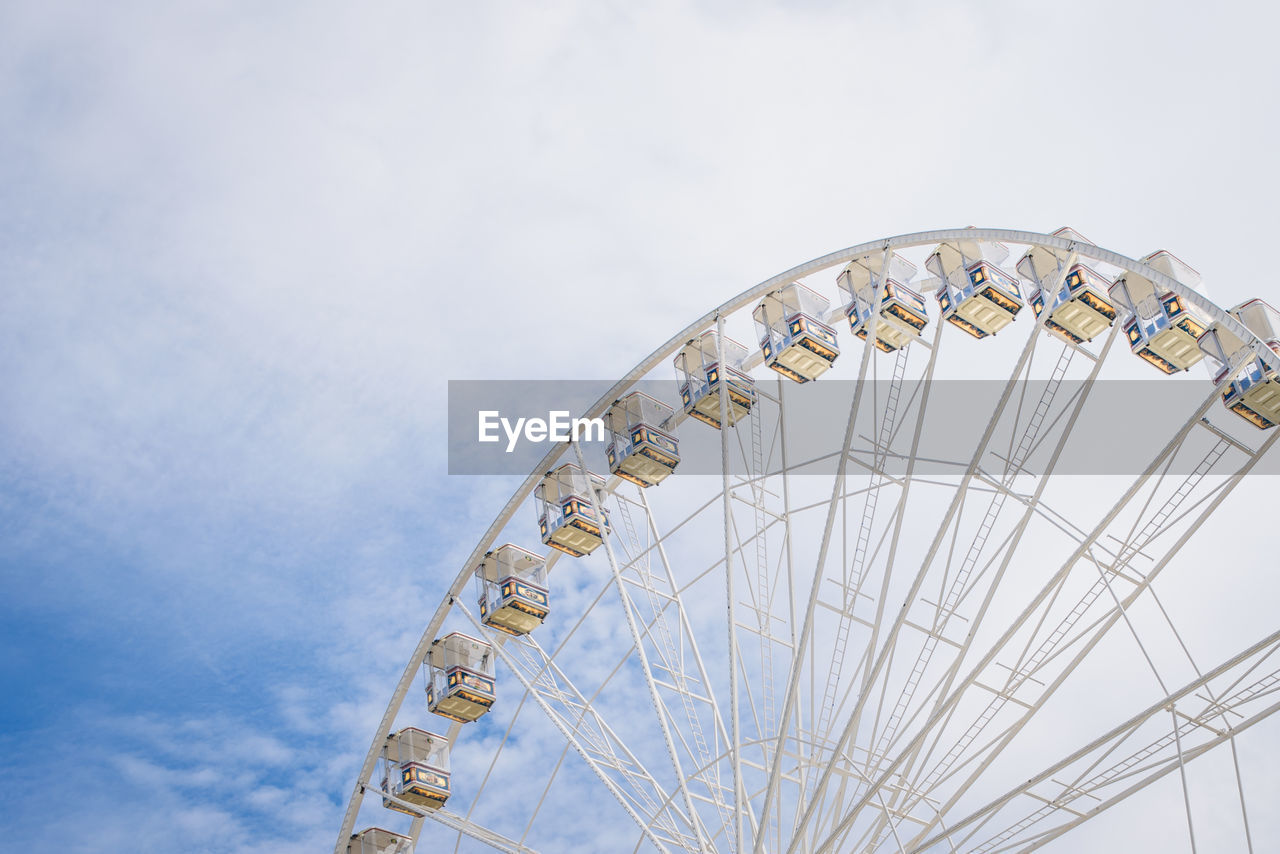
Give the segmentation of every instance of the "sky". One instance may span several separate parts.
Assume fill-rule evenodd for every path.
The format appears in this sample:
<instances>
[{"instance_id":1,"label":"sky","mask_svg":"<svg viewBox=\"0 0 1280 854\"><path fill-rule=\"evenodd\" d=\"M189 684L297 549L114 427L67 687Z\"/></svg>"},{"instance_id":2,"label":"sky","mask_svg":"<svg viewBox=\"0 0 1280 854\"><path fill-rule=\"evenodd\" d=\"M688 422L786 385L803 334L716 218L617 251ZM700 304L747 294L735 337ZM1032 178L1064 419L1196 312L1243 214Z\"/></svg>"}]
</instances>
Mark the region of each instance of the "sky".
<instances>
[{"instance_id":1,"label":"sky","mask_svg":"<svg viewBox=\"0 0 1280 854\"><path fill-rule=\"evenodd\" d=\"M972 224L1049 231L1065 224L1131 258L1166 247L1199 269L1222 305L1267 292L1265 257L1275 224L1280 63L1271 43L1280 12L1258 3L744 2L80 3L0 3L0 680L0 759L15 785L0 810L0 836L40 851L297 852L328 849L374 726L426 618L516 481L445 474L445 383L452 379L614 379L711 306L788 267L844 246L904 232Z\"/></svg>"}]
</instances>

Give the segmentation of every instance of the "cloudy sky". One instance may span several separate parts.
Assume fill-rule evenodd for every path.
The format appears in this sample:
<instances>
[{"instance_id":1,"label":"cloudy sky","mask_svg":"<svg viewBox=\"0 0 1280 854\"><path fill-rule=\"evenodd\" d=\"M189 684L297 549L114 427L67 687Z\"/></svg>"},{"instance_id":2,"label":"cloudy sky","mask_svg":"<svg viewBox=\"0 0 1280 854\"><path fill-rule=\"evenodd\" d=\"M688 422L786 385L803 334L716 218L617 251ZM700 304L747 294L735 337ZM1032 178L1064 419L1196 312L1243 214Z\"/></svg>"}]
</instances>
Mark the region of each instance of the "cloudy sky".
<instances>
[{"instance_id":1,"label":"cloudy sky","mask_svg":"<svg viewBox=\"0 0 1280 854\"><path fill-rule=\"evenodd\" d=\"M35 850L232 852L326 850L373 728L427 614L515 483L445 475L445 381L468 378L615 378L709 307L785 268L843 246L908 231L974 224L1048 231L1066 223L1131 258L1165 246L1202 270L1222 305L1268 292L1265 257L1274 235L1280 64L1272 42L1280 12L1257 3L765 2L68 3L0 3L0 667L0 756L10 780L0 835Z\"/></svg>"}]
</instances>

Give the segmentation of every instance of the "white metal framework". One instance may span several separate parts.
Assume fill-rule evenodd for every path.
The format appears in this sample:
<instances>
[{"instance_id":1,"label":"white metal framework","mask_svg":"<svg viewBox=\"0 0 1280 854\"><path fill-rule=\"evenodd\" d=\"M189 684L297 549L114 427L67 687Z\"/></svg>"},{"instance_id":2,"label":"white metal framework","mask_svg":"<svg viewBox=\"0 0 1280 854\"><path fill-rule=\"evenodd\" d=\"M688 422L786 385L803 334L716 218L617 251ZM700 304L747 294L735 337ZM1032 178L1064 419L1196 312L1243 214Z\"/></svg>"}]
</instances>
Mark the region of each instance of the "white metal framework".
<instances>
[{"instance_id":1,"label":"white metal framework","mask_svg":"<svg viewBox=\"0 0 1280 854\"><path fill-rule=\"evenodd\" d=\"M711 365L739 365L755 381L750 411L733 411L730 382L707 386L718 403L701 422L688 418L677 395L660 404L664 422L644 425L666 440L720 428L718 476L608 477L573 494L574 511L599 525L600 548L580 557L542 547L530 507L548 472L606 472L617 462L576 444L555 445L511 496L462 567L431 618L373 736L336 840L335 854L351 849L362 809L367 823L395 821L382 804L412 816L395 843L429 838L429 851L857 852L1033 851L1177 771L1192 851L1196 823L1186 778L1188 763L1219 746L1236 758L1236 736L1280 708L1280 631L1203 667L1156 594L1155 582L1280 436L1280 429L1261 431L1221 405L1237 373L1280 369L1280 356L1240 319L1165 271L1090 244L1070 230L1053 234L957 228L877 240L806 262L738 295L671 337L582 414L600 418L646 379L669 378L671 359L695 342ZM497 700L476 722L448 726L452 777L447 805L423 808L381 789L389 737L407 726L445 727L413 693L436 640L458 630L493 649ZM1175 297L1235 349L1220 350L1211 372L1164 377L1133 357L1106 287L1122 277ZM751 313L797 283L829 312L796 329L838 331L844 358L824 360L809 376L768 370L767 358L751 349L744 362L725 350L732 338L758 340ZM546 555L538 581L550 614L497 632L475 601L473 579L489 554L506 542ZM1194 403L1174 416L1108 412L1093 399L1102 379L1131 376L1194 384ZM1142 456L1124 474L1087 481L1059 468L1090 429L1139 430ZM996 378L987 397L974 397L986 427L938 456L928 438L947 429L955 392L940 392L942 379ZM816 416L803 404L814 387L844 378L848 407L820 413L843 433L842 447L811 454L795 438ZM1083 703L1072 685L1106 674L1118 651L1141 665L1146 680ZM1237 770L1241 850L1251 850L1247 789ZM789 345L786 311L755 316ZM855 302L838 303L837 274Z\"/></svg>"}]
</instances>

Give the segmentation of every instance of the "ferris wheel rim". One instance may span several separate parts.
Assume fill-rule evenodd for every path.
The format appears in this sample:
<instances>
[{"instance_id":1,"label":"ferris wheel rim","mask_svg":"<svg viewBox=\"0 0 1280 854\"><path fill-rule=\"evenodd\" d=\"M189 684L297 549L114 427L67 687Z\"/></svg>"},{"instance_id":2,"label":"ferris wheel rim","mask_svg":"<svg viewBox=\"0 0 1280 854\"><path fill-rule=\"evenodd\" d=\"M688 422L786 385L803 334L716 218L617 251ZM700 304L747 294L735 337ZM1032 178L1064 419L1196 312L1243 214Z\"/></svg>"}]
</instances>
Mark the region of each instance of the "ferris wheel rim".
<instances>
[{"instance_id":1,"label":"ferris wheel rim","mask_svg":"<svg viewBox=\"0 0 1280 854\"><path fill-rule=\"evenodd\" d=\"M1280 371L1280 358L1252 330L1204 295L1150 265L1080 239L1014 229L965 227L912 232L853 245L812 259L757 283L698 318L649 354L608 389L581 415L586 418L600 417L618 399L689 341L721 320L751 306L758 299L797 280L877 252L890 252L956 240L1008 243L1066 251L1140 275L1199 309L1217 324L1240 339L1246 348L1269 368ZM348 802L333 852L345 854L363 798L373 782L374 769L415 676L444 623L484 555L493 548L503 530L534 491L540 479L570 450L571 443L557 443L538 461L485 530L443 596L414 649L381 720ZM408 835L417 841L424 818L417 816ZM454 741L461 724L450 725L450 742ZM560 553L553 551L547 560L556 561Z\"/></svg>"}]
</instances>

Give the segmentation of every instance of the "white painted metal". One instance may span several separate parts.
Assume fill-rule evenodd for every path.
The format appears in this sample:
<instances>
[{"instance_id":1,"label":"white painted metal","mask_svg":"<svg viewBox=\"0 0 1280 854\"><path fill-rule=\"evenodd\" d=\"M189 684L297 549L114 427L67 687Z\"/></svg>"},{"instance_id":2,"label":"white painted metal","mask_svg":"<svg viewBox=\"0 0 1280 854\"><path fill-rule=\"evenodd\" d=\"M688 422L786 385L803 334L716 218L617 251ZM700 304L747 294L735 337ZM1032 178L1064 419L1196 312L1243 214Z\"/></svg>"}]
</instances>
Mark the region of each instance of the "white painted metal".
<instances>
[{"instance_id":1,"label":"white painted metal","mask_svg":"<svg viewBox=\"0 0 1280 854\"><path fill-rule=\"evenodd\" d=\"M688 782L683 770L670 730L665 706L659 693L640 632L637 626L632 606L613 546L612 536L602 524L603 541L614 578L614 585L622 601L622 608L634 646L635 653L639 659L649 695L685 805L690 822L691 829L698 841L697 851L707 850L708 845L688 788ZM589 489L589 498L597 519L605 520L604 508L597 489ZM580 444L574 443L575 454L583 471L588 471ZM721 382L722 389L728 383Z\"/></svg>"},{"instance_id":2,"label":"white painted metal","mask_svg":"<svg viewBox=\"0 0 1280 854\"><path fill-rule=\"evenodd\" d=\"M1023 498L1015 489L1014 477L993 478L982 469L996 419L1012 401L1012 389L1042 334L1043 316L1032 333L983 439L966 470L962 461L956 473L963 476L904 603L892 621L883 618L892 579L890 557L876 599L876 617L865 623L872 641L865 651L846 649L847 631L833 652L837 663L854 654L857 691L850 716L836 720L842 694L802 680L813 680L814 623L827 605L822 587L838 513L851 494L846 472L865 464L855 451L854 419L864 398L860 381L848 421L829 502L810 506L826 512L807 603L794 600L793 518L801 509L787 488L791 467L808 462L783 459L781 512L765 509L767 477L758 411L752 414L749 473L740 492L732 488L729 463L735 439L746 456L744 432L729 425L726 383L720 383L723 555L692 578L676 578L667 552L672 533L687 525L704 525L697 512L662 533L641 493L650 530L647 548L636 541L626 565L612 547L613 534L603 539L642 679L651 701L676 786L665 786L645 769L595 708L595 699L574 688L562 667L534 638L493 637L461 602L462 591L485 553L499 538L543 474L564 461L565 446L554 446L505 505L463 566L429 623L394 692L359 775L334 850L343 854L387 733L391 732L422 661L452 611L468 620L492 644L505 669L499 672L499 696L518 682L639 828L638 847L761 853L780 844L787 851L843 850L853 824L864 808L874 817L863 839L867 850L920 851L956 831L942 824L948 810L1126 610L1275 438L1268 437L1244 466L1218 466L1223 453L1211 458L1186 481L1191 485L1142 509L1143 525L1125 534L1112 525L1120 510L1140 500L1160 469L1217 402L1215 394L1179 429L1113 512L1091 530L1080 532L1075 553L967 677L958 677L974 634L972 625L962 643L946 637L947 622L956 619L956 604L975 593L968 580L998 566L979 610L981 616L1031 517L1045 515L1038 493ZM728 301L664 343L582 415L596 418L681 346L715 324L721 365L727 320L787 284L862 258L885 270L896 252L946 242L998 242L1046 250L1059 260L1058 281L1078 257L1129 272L1172 293L1245 345L1235 353L1237 361L1258 358L1268 367L1280 368L1280 358L1238 318L1153 266L1096 247L1072 236L973 228L917 233L848 248L788 270ZM903 478L884 474L902 377L895 374L893 403L875 402L879 426L869 467L875 481L863 500L872 511L864 531L859 528L855 562L860 575L873 552L874 504L883 489L901 486L902 499L874 548L894 555L902 533L906 487L929 480L912 477L922 415ZM723 571L727 636L728 726L720 718L721 701L695 642L696 627L679 586ZM955 575L947 559L932 627L908 619L929 570L965 500L994 487L991 512L969 540ZM764 529L785 531L787 615L786 688L779 708L772 705L771 593ZM770 673L750 673L739 641L735 576L749 565L744 548L756 549L754 585L761 659ZM1062 621L1041 629L1077 559L1089 560L1103 578ZM946 741L961 699L974 690L994 690L993 714L984 715L954 742ZM530 851L474 821L442 810L428 816L449 829L502 850ZM908 672L906 688L895 695L888 690L893 653L912 632L922 632L923 651ZM1036 407L1023 433L1023 442L1010 449L1011 471L1017 473L1039 438L1049 407ZM996 520L1010 495L1025 505L1014 533L1001 539L988 557L988 542ZM1154 541L1183 532L1143 576L1131 565ZM668 576L663 589L632 564L656 549ZM1191 509L1178 513L1208 474L1230 474L1226 485L1191 501ZM653 621L641 620L627 587L636 585L652 598ZM736 500L752 505L754 531L740 529L732 508ZM1016 656L1004 689L992 678L992 670L1006 654ZM1087 382L1097 375L1107 351L1068 346L1093 362ZM932 658L950 656L941 681L924 683ZM1249 455L1249 445L1217 431L1218 447ZM1116 606L1095 617L1097 593L1112 588ZM858 377L872 376L875 354L872 346L864 346ZM874 710L871 742L857 737L864 709ZM708 745L697 708L710 708L714 745ZM721 764L731 769L732 787L727 801L718 782ZM852 626L857 593L835 609ZM834 746L824 743L822 729L840 723L843 732ZM679 693L685 727L662 698ZM1014 722L994 723L1009 704L1023 711ZM929 349L929 376L938 354L942 322ZM718 823L707 823L704 807L732 814ZM1213 744L1204 742L1179 753L1185 762ZM697 679L668 675L678 665L697 670ZM666 607L675 608L678 642L666 622ZM466 730L450 727L449 742L466 742ZM767 398L786 415L781 381L777 398ZM1101 543L1114 535L1122 546L1112 553ZM990 724L998 729L994 742L978 735ZM1123 596L1110 586L1123 580L1133 588ZM951 768L968 764L968 777L956 778ZM929 714L912 701L923 690ZM1015 637L1017 629L1034 627L1029 639ZM762 750L762 761L747 757L748 747ZM603 520L602 495L590 499ZM625 673L626 658L605 679ZM866 341L876 341L874 312ZM576 445L577 462L585 471L587 462ZM750 358L743 369L749 372L760 359ZM416 840L422 818L408 832ZM1175 746L1181 748L1181 732L1175 727Z\"/></svg>"}]
</instances>

